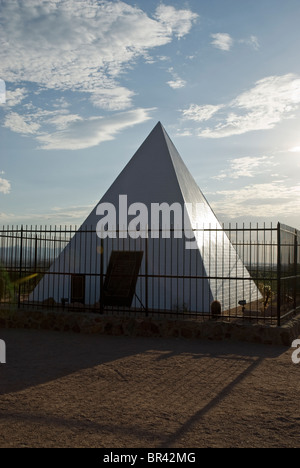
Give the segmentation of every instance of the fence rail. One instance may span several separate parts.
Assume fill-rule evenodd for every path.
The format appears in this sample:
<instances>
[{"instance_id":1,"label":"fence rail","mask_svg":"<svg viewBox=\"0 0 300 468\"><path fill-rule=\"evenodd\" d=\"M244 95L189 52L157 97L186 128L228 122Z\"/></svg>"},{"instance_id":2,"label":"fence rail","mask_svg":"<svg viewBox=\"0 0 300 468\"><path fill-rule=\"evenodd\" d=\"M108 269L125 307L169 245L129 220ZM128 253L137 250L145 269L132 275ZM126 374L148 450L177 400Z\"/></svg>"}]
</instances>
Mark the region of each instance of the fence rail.
<instances>
[{"instance_id":1,"label":"fence rail","mask_svg":"<svg viewBox=\"0 0 300 468\"><path fill-rule=\"evenodd\" d=\"M279 223L277 226L256 225L205 227L193 230L198 248L194 250L185 249L183 239L172 228L170 238L165 238L163 229L157 238L152 238L150 233L135 239L125 238L116 230L116 238L99 239L94 229L79 230L75 228L47 227L3 227L0 231L0 306L13 303L19 307L61 307L68 310L91 311L96 313L164 315L189 318L210 318L212 299L221 302L223 318L230 320L256 320L279 325L297 312L300 306L300 231ZM133 299L122 300L130 292ZM140 263L135 262L140 251ZM118 252L125 252L123 258ZM113 255L117 256L113 263Z\"/></svg>"}]
</instances>

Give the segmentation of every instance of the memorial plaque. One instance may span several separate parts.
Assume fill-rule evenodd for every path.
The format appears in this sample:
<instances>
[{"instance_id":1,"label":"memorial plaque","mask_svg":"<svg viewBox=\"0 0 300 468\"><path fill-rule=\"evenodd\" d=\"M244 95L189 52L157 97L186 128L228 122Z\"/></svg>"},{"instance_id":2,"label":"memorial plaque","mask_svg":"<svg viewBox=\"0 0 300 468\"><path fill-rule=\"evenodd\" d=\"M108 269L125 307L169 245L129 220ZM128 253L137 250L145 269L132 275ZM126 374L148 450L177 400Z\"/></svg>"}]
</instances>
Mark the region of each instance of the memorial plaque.
<instances>
[{"instance_id":1,"label":"memorial plaque","mask_svg":"<svg viewBox=\"0 0 300 468\"><path fill-rule=\"evenodd\" d=\"M83 275L77 274L73 274L71 277L71 303L75 303L75 302L84 304L85 302L85 276Z\"/></svg>"},{"instance_id":2,"label":"memorial plaque","mask_svg":"<svg viewBox=\"0 0 300 468\"><path fill-rule=\"evenodd\" d=\"M130 307L132 302L136 287L137 280L143 256L143 251L112 251L104 283L101 299L104 306L121 306Z\"/></svg>"}]
</instances>

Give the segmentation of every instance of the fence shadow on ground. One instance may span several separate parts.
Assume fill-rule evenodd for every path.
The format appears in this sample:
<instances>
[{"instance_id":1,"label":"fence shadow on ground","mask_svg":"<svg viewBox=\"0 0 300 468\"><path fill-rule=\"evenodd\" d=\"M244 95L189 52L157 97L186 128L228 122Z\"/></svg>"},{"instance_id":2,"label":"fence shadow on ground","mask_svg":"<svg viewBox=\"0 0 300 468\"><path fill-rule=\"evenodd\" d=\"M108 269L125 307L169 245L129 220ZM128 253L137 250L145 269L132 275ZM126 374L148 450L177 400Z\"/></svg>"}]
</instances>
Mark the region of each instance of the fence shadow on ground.
<instances>
[{"instance_id":1,"label":"fence shadow on ground","mask_svg":"<svg viewBox=\"0 0 300 468\"><path fill-rule=\"evenodd\" d=\"M215 342L203 340L191 340L166 338L119 337L100 335L91 335L32 330L2 329L0 337L6 342L7 352L7 364L0 366L0 395L20 391L25 388L32 387L60 378L75 372L115 361L155 350L158 354L157 361L164 361L174 356L187 355L194 359L202 359L213 358L219 361L231 359L235 362L248 360L268 358L275 358L286 352L286 347L265 345L259 345L248 343Z\"/></svg>"}]
</instances>

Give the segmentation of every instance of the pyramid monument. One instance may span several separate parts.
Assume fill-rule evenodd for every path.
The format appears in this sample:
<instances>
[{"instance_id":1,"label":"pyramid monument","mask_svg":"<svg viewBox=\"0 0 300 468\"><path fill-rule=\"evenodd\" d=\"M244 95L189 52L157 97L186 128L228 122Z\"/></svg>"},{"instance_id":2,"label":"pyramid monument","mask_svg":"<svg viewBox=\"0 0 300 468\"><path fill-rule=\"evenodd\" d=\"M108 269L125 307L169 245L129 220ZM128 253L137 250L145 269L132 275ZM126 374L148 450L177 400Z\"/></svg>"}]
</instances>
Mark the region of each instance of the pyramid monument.
<instances>
[{"instance_id":1,"label":"pyramid monument","mask_svg":"<svg viewBox=\"0 0 300 468\"><path fill-rule=\"evenodd\" d=\"M49 271L32 292L29 301L42 302L50 298L59 304L63 300L69 303L79 301L87 305L99 304L103 285L103 271L105 276L109 266L109 262L113 252L142 252L142 257L131 307L157 311L189 311L198 313L209 313L211 301L219 300L224 311L237 307L239 301L244 300L248 303L260 299L261 296L255 284L190 172L187 168L160 121L154 128L87 218L66 247L54 262ZM148 228L153 227L150 217L153 207L161 207L163 203L165 207L182 207L182 222L181 226L172 210L168 226L161 212L153 229L148 233ZM135 237L131 236L128 222L132 219L133 211L126 211L129 206L135 208L143 205L149 214L147 226L141 226L135 230ZM107 214L110 207L114 207L115 227L105 233L99 225L104 218L99 215ZM81 292L76 294L76 285Z\"/></svg>"}]
</instances>

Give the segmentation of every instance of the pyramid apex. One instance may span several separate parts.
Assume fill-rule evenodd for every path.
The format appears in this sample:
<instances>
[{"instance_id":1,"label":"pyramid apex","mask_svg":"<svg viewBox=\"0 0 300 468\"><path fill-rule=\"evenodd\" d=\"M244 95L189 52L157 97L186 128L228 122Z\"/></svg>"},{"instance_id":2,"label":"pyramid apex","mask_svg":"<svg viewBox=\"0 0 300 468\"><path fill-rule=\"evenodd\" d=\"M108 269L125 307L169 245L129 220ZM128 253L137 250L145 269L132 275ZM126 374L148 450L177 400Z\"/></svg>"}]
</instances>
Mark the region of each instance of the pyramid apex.
<instances>
[{"instance_id":1,"label":"pyramid apex","mask_svg":"<svg viewBox=\"0 0 300 468\"><path fill-rule=\"evenodd\" d=\"M153 131L159 131L163 133L164 134L166 134L166 131L162 123L160 122L162 121L158 121L156 125L154 126Z\"/></svg>"}]
</instances>

